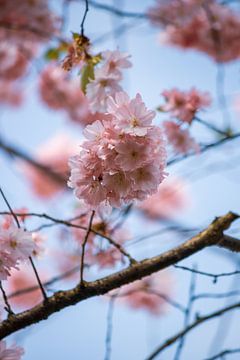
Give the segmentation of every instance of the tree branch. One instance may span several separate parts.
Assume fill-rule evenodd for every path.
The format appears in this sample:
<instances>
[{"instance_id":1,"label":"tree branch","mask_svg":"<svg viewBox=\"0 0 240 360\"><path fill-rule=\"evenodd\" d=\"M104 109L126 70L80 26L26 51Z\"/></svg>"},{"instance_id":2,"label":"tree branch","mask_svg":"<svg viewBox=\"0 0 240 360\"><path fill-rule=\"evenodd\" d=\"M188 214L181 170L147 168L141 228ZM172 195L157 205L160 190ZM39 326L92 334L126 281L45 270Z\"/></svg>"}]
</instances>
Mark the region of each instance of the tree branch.
<instances>
[{"instance_id":1,"label":"tree branch","mask_svg":"<svg viewBox=\"0 0 240 360\"><path fill-rule=\"evenodd\" d=\"M208 315L199 318L194 322L190 325L186 327L186 328L167 340L159 347L148 357L144 360L151 360L155 358L158 355L165 349L176 342L178 339L184 336L193 329L204 322L223 315L224 314L229 311L240 308L240 302L238 302L234 304L220 309Z\"/></svg>"},{"instance_id":2,"label":"tree branch","mask_svg":"<svg viewBox=\"0 0 240 360\"><path fill-rule=\"evenodd\" d=\"M0 324L0 339L1 339L19 330L48 318L51 315L69 306L94 296L103 295L112 290L166 268L182 260L207 247L218 243L223 236L223 231L229 228L232 222L239 218L239 215L230 212L224 216L217 218L210 224L208 228L184 243L160 255L147 259L141 261L120 271L108 276L92 282L86 282L84 289L79 285L70 290L57 292L52 296L48 298L48 302L43 302L31 309L13 316Z\"/></svg>"}]
</instances>

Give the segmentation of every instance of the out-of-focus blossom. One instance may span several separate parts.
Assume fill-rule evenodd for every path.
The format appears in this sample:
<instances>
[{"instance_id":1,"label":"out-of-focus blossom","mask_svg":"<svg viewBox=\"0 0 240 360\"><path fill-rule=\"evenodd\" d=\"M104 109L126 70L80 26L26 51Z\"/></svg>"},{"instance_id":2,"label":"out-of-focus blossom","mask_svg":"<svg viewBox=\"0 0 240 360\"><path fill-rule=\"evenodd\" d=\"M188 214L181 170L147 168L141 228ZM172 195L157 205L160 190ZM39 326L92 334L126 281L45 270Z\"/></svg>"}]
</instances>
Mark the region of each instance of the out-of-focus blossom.
<instances>
[{"instance_id":1,"label":"out-of-focus blossom","mask_svg":"<svg viewBox=\"0 0 240 360\"><path fill-rule=\"evenodd\" d=\"M10 304L18 309L25 310L36 305L37 304L42 301L42 294L33 271L30 267L25 265L20 267L19 271L13 270L11 271L11 275L7 282L7 293ZM33 287L37 289L30 292L20 294L21 290L24 290ZM41 280L43 280L43 274L39 273ZM19 292L15 295L13 294Z\"/></svg>"},{"instance_id":2,"label":"out-of-focus blossom","mask_svg":"<svg viewBox=\"0 0 240 360\"><path fill-rule=\"evenodd\" d=\"M166 218L170 218L176 214L182 211L189 203L189 196L185 188L185 184L182 179L174 177L169 176L161 185L157 193L151 196L139 204L138 208L143 211L145 215L153 219Z\"/></svg>"},{"instance_id":3,"label":"out-of-focus blossom","mask_svg":"<svg viewBox=\"0 0 240 360\"><path fill-rule=\"evenodd\" d=\"M103 113L107 111L107 101L110 96L114 96L116 93L121 91L122 89L119 83L122 79L122 69L128 68L131 66L131 62L129 60L129 55L116 50L117 51L106 51L102 53L102 60L97 68L95 66L94 75L94 79L89 82L86 89L86 95L89 101L91 111L94 113L99 112Z\"/></svg>"},{"instance_id":4,"label":"out-of-focus blossom","mask_svg":"<svg viewBox=\"0 0 240 360\"><path fill-rule=\"evenodd\" d=\"M188 129L184 129L178 124L172 121L164 121L163 126L165 133L169 143L173 148L176 153L181 153L185 154L191 151L199 152L200 150L199 146L192 137L191 137Z\"/></svg>"},{"instance_id":5,"label":"out-of-focus blossom","mask_svg":"<svg viewBox=\"0 0 240 360\"><path fill-rule=\"evenodd\" d=\"M199 111L209 106L211 102L210 94L205 92L201 92L194 88L189 91L181 91L175 88L171 90L165 90L162 94L166 103L160 107L160 110L168 112L173 116L184 122L191 123L194 118L195 114Z\"/></svg>"},{"instance_id":6,"label":"out-of-focus blossom","mask_svg":"<svg viewBox=\"0 0 240 360\"><path fill-rule=\"evenodd\" d=\"M22 55L19 49L16 45L7 43L8 42L0 42L0 78L6 80L15 80L23 76L26 71L27 65L27 61L26 56Z\"/></svg>"},{"instance_id":7,"label":"out-of-focus blossom","mask_svg":"<svg viewBox=\"0 0 240 360\"><path fill-rule=\"evenodd\" d=\"M67 179L68 173L69 172L68 165L68 161L69 157L75 153L78 147L76 141L65 134L61 133L57 133L54 137L50 138L47 142L43 144L37 149L35 157L38 162L46 166L56 173ZM52 177L43 171L33 166L26 163L21 163L19 166L20 170L24 173L30 183L35 194L41 198L46 199L55 195L65 188L64 182L60 182L56 180Z\"/></svg>"},{"instance_id":8,"label":"out-of-focus blossom","mask_svg":"<svg viewBox=\"0 0 240 360\"><path fill-rule=\"evenodd\" d=\"M9 347L7 347L6 341L2 341L4 340L0 341L0 359L3 360L18 360L22 359L22 355L24 355L24 349L15 345L13 345Z\"/></svg>"},{"instance_id":9,"label":"out-of-focus blossom","mask_svg":"<svg viewBox=\"0 0 240 360\"><path fill-rule=\"evenodd\" d=\"M33 43L44 42L50 38L55 34L57 34L60 23L59 19L50 11L47 0L36 0L32 1L26 0L16 0L12 1L4 0L0 0L0 6L1 10L0 15L0 22L1 26L0 33L0 39L8 39L16 42L22 46L29 42Z\"/></svg>"},{"instance_id":10,"label":"out-of-focus blossom","mask_svg":"<svg viewBox=\"0 0 240 360\"><path fill-rule=\"evenodd\" d=\"M106 236L113 239L116 244L122 245L129 240L130 236L124 229L117 229L114 231L112 231L111 227L96 213L93 219L92 229L98 233L99 235L93 232L90 233L88 239L86 246L85 253L85 262L90 266L96 265L99 269L106 268L112 268L118 263L124 260L122 253L106 239L105 240L104 236ZM72 233L73 237L77 244L79 255L83 249L81 248L86 234L86 230L80 228L72 227ZM91 212L83 212L81 217L73 221L74 225L77 225L86 229L88 227L91 215ZM104 235L102 238L100 235Z\"/></svg>"},{"instance_id":11,"label":"out-of-focus blossom","mask_svg":"<svg viewBox=\"0 0 240 360\"><path fill-rule=\"evenodd\" d=\"M19 88L13 83L8 81L2 80L0 78L0 103L4 105L10 105L16 107L20 105L21 105L23 98L22 93Z\"/></svg>"},{"instance_id":12,"label":"out-of-focus blossom","mask_svg":"<svg viewBox=\"0 0 240 360\"><path fill-rule=\"evenodd\" d=\"M117 293L112 291L111 295L117 295L120 300L131 308L134 309L142 309L148 311L154 315L159 315L165 311L166 301L166 297L168 297L172 286L170 277L166 274L158 274L158 273L140 280L139 280L124 286Z\"/></svg>"},{"instance_id":13,"label":"out-of-focus blossom","mask_svg":"<svg viewBox=\"0 0 240 360\"><path fill-rule=\"evenodd\" d=\"M161 38L162 42L185 48L192 48L206 53L218 62L226 62L238 59L240 55L240 14L229 7L225 5L220 4L215 0L184 0L180 1L176 0L157 0L156 5L149 10L148 15L153 24L161 27L164 31L163 36L161 33Z\"/></svg>"},{"instance_id":14,"label":"out-of-focus blossom","mask_svg":"<svg viewBox=\"0 0 240 360\"><path fill-rule=\"evenodd\" d=\"M108 204L111 206L120 207L123 203L127 203L136 199L143 199L157 191L158 186L163 180L165 176L164 170L166 158L165 144L163 140L161 129L150 124L154 116L154 112L147 110L139 94L132 101L125 93L120 93L114 98L109 99L108 113L113 117L107 121L98 121L86 127L84 134L87 140L82 143L80 154L75 156L70 159L71 174L69 181L69 186L74 188L74 192L77 198L84 200L85 204L92 208L97 208L103 204ZM139 151L142 156L142 162L139 158Z\"/></svg>"},{"instance_id":15,"label":"out-of-focus blossom","mask_svg":"<svg viewBox=\"0 0 240 360\"><path fill-rule=\"evenodd\" d=\"M45 68L41 75L39 85L40 94L43 101L51 108L57 110L62 110L66 112L72 121L74 121L82 125L85 125L91 123L97 119L90 111L88 101L80 88L79 83L77 79L70 79L68 75L60 66L50 65Z\"/></svg>"}]
</instances>

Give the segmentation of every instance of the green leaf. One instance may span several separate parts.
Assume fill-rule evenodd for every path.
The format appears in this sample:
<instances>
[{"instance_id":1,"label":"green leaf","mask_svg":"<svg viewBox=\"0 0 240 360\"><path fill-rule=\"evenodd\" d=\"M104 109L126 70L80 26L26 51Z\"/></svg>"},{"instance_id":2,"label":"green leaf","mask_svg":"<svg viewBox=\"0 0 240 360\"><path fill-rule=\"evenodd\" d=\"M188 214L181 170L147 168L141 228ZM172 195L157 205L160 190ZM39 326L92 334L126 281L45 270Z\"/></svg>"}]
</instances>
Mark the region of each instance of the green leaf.
<instances>
[{"instance_id":1,"label":"green leaf","mask_svg":"<svg viewBox=\"0 0 240 360\"><path fill-rule=\"evenodd\" d=\"M59 49L55 48L51 48L47 50L45 54L45 59L48 60L57 60L59 59L59 55L60 55Z\"/></svg>"},{"instance_id":2,"label":"green leaf","mask_svg":"<svg viewBox=\"0 0 240 360\"><path fill-rule=\"evenodd\" d=\"M87 85L90 81L92 79L94 79L94 66L91 61L90 63L89 63L83 67L82 71L81 82L81 88L84 93L86 93L86 89Z\"/></svg>"}]
</instances>

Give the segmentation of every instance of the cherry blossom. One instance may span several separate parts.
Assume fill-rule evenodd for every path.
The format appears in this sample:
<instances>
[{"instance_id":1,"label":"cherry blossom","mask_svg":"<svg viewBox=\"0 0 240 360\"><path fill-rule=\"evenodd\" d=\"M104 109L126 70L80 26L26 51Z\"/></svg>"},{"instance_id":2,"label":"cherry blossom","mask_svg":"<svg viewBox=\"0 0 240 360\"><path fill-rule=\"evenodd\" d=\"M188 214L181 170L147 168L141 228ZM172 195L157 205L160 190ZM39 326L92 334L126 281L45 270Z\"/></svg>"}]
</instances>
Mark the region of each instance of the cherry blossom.
<instances>
[{"instance_id":1,"label":"cherry blossom","mask_svg":"<svg viewBox=\"0 0 240 360\"><path fill-rule=\"evenodd\" d=\"M14 0L16 1L1 0L0 3L1 10L0 17L1 28L0 33L0 39L9 39L16 42L22 46L24 46L26 42L29 46L29 42L44 42L50 38L53 34L57 34L60 23L59 19L50 11L47 0L36 0L32 1L26 0Z\"/></svg>"},{"instance_id":2,"label":"cherry blossom","mask_svg":"<svg viewBox=\"0 0 240 360\"><path fill-rule=\"evenodd\" d=\"M0 78L0 103L4 105L10 105L16 107L20 105L21 105L23 98L22 93L18 87L13 83L5 80L1 80Z\"/></svg>"},{"instance_id":3,"label":"cherry blossom","mask_svg":"<svg viewBox=\"0 0 240 360\"><path fill-rule=\"evenodd\" d=\"M78 145L76 141L69 136L65 134L61 133L57 133L51 138L46 141L46 142L39 146L36 152L36 160L42 164L48 167L57 173L64 177L68 175L68 158L76 152ZM64 189L64 183L60 183L50 176L46 174L42 171L33 166L26 163L21 162L19 165L20 170L22 171L29 181L35 194L39 197L45 199L50 198L55 195L57 195L60 191Z\"/></svg>"},{"instance_id":4,"label":"cherry blossom","mask_svg":"<svg viewBox=\"0 0 240 360\"><path fill-rule=\"evenodd\" d=\"M188 151L193 151L197 152L201 151L198 145L192 137L191 137L188 129L184 129L178 124L172 121L164 121L163 125L165 133L169 143L173 148L176 153L182 153L184 154L190 152Z\"/></svg>"},{"instance_id":5,"label":"cherry blossom","mask_svg":"<svg viewBox=\"0 0 240 360\"><path fill-rule=\"evenodd\" d=\"M103 112L103 113L107 111L107 101L109 96L114 96L116 93L121 91L122 89L119 83L122 79L122 69L128 68L131 66L131 62L129 60L129 55L116 50L117 51L106 51L101 54L102 60L97 68L95 66L94 73L94 79L89 82L86 89L86 95L89 101L91 111L94 113L99 112Z\"/></svg>"},{"instance_id":6,"label":"cherry blossom","mask_svg":"<svg viewBox=\"0 0 240 360\"><path fill-rule=\"evenodd\" d=\"M80 154L70 158L71 175L69 181L69 186L72 187L77 198L82 199L89 207L96 208L102 204L108 204L112 206L119 207L124 203L137 199L143 199L147 196L157 191L158 186L163 180L165 176L164 170L166 157L165 145L160 128L154 126L150 123L154 116L154 112L147 110L139 94L131 101L125 93L120 93L114 98L109 98L109 103L108 107L111 117L108 121L104 120L87 126L84 132L88 139L82 143ZM124 99L124 103L119 101Z\"/></svg>"},{"instance_id":7,"label":"cherry blossom","mask_svg":"<svg viewBox=\"0 0 240 360\"><path fill-rule=\"evenodd\" d=\"M19 271L13 270L11 271L11 275L7 282L7 293L9 298L10 304L18 309L26 309L34 306L42 300L42 294L37 284L36 279L32 270L26 265L20 267ZM9 297L9 295L21 290L29 288L35 286L36 286L36 290L32 291L28 293L18 294L17 296ZM41 272L41 279L44 278Z\"/></svg>"},{"instance_id":8,"label":"cherry blossom","mask_svg":"<svg viewBox=\"0 0 240 360\"><path fill-rule=\"evenodd\" d=\"M168 297L172 287L169 275L165 273L163 274L156 274L134 282L130 284L123 286L117 295L120 300L131 308L136 309L142 309L148 311L153 315L158 315L164 312L166 304L165 297ZM117 292L113 292L114 295Z\"/></svg>"},{"instance_id":9,"label":"cherry blossom","mask_svg":"<svg viewBox=\"0 0 240 360\"><path fill-rule=\"evenodd\" d=\"M25 261L37 251L38 251L37 244L35 243L31 233L18 228L12 221L7 224L9 225L4 224L0 229L0 252L1 256L0 267L0 280L6 280L10 274L10 270L13 268L17 269L20 262Z\"/></svg>"},{"instance_id":10,"label":"cherry blossom","mask_svg":"<svg viewBox=\"0 0 240 360\"><path fill-rule=\"evenodd\" d=\"M61 110L65 111L71 120L82 125L85 125L93 122L97 118L90 111L88 101L80 88L79 83L77 79L73 80L68 75L62 68L56 65L51 64L45 68L41 74L39 85L39 89L42 100L51 108L57 110Z\"/></svg>"},{"instance_id":11,"label":"cherry blossom","mask_svg":"<svg viewBox=\"0 0 240 360\"><path fill-rule=\"evenodd\" d=\"M163 98L164 96L165 104L159 108L160 110L170 112L171 116L175 117L182 121L190 124L194 118L195 114L199 111L208 107L211 103L211 99L209 93L205 93L201 92L194 88L189 91L181 91L175 88L171 90L165 90L162 94Z\"/></svg>"},{"instance_id":12,"label":"cherry blossom","mask_svg":"<svg viewBox=\"0 0 240 360\"><path fill-rule=\"evenodd\" d=\"M181 179L173 176L169 176L159 187L159 189L157 193L149 197L142 202L138 204L138 208L143 211L145 215L153 219L166 218L170 218L181 211L185 209L188 204L189 206L189 195L186 190L186 186L185 182Z\"/></svg>"},{"instance_id":13,"label":"cherry blossom","mask_svg":"<svg viewBox=\"0 0 240 360\"><path fill-rule=\"evenodd\" d=\"M208 54L217 62L228 62L240 58L240 14L225 5L220 4L215 0L189 0L177 1L179 0L164 1L158 0L155 6L150 9L148 13L150 20L157 26L163 27L164 32L161 36L161 42L174 45L183 48L192 48Z\"/></svg>"},{"instance_id":14,"label":"cherry blossom","mask_svg":"<svg viewBox=\"0 0 240 360\"><path fill-rule=\"evenodd\" d=\"M3 360L18 360L22 359L22 355L24 355L24 351L22 347L19 347L15 345L10 346L12 347L7 347L6 341L2 341L4 340L0 341L0 359Z\"/></svg>"}]
</instances>

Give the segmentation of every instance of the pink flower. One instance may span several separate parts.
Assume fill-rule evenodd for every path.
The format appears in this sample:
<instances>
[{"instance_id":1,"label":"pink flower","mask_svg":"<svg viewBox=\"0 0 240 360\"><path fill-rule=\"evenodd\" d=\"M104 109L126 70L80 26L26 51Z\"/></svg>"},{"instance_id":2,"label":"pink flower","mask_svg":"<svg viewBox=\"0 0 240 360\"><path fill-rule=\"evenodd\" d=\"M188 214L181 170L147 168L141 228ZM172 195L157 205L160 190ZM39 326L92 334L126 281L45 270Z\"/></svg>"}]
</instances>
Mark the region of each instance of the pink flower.
<instances>
[{"instance_id":1,"label":"pink flower","mask_svg":"<svg viewBox=\"0 0 240 360\"><path fill-rule=\"evenodd\" d=\"M102 60L97 68L95 66L94 73L94 79L89 82L86 89L86 95L89 101L91 111L94 113L98 112L105 113L107 110L107 101L109 96L115 96L118 91L119 93L122 89L119 83L122 78L122 69L128 68L131 66L131 62L128 59L129 55L125 53L122 53L118 51L106 51L101 54Z\"/></svg>"},{"instance_id":2,"label":"pink flower","mask_svg":"<svg viewBox=\"0 0 240 360\"><path fill-rule=\"evenodd\" d=\"M185 189L185 184L181 179L173 177L168 177L159 188L158 192L153 195L149 197L141 203L139 203L138 208L143 211L145 215L153 219L164 218L171 218L174 214L178 213L184 209L188 205L189 201L188 195Z\"/></svg>"},{"instance_id":3,"label":"pink flower","mask_svg":"<svg viewBox=\"0 0 240 360\"><path fill-rule=\"evenodd\" d=\"M21 105L23 99L23 95L21 90L13 83L8 81L2 80L0 80L0 103L4 105L10 105L16 107L20 105Z\"/></svg>"},{"instance_id":4,"label":"pink flower","mask_svg":"<svg viewBox=\"0 0 240 360\"><path fill-rule=\"evenodd\" d=\"M97 112L106 112L107 100L110 95L115 95L117 92L122 90L122 89L118 82L114 77L113 79L104 68L95 70L95 76L94 80L90 81L87 86L86 91L86 95L89 101L91 111L94 113Z\"/></svg>"},{"instance_id":5,"label":"pink flower","mask_svg":"<svg viewBox=\"0 0 240 360\"><path fill-rule=\"evenodd\" d=\"M13 268L17 269L20 262L26 261L31 256L38 250L37 244L35 243L31 233L18 228L12 221L3 227L0 228L0 280L5 280L10 274L10 270Z\"/></svg>"},{"instance_id":6,"label":"pink flower","mask_svg":"<svg viewBox=\"0 0 240 360\"><path fill-rule=\"evenodd\" d=\"M207 93L203 93L193 88L189 91L181 91L177 89L168 90L170 91L165 90L162 94L165 100L165 104L159 108L163 111L170 112L171 116L175 117L184 122L191 124L197 111L201 110L210 105L211 101L210 95Z\"/></svg>"},{"instance_id":7,"label":"pink flower","mask_svg":"<svg viewBox=\"0 0 240 360\"><path fill-rule=\"evenodd\" d=\"M10 80L15 80L23 76L26 71L27 66L27 62L26 55L22 54L21 53L18 47L14 44L10 44L6 42L1 42L0 45L0 77L1 79Z\"/></svg>"},{"instance_id":8,"label":"pink flower","mask_svg":"<svg viewBox=\"0 0 240 360\"><path fill-rule=\"evenodd\" d=\"M80 88L78 81L70 79L65 71L61 67L50 65L45 68L41 75L39 85L39 90L43 101L52 109L61 110L65 111L71 120L81 125L85 125L92 122L96 120L96 117L90 112L88 100L87 99Z\"/></svg>"},{"instance_id":9,"label":"pink flower","mask_svg":"<svg viewBox=\"0 0 240 360\"><path fill-rule=\"evenodd\" d=\"M164 39L164 43L170 44L184 48L192 48L206 53L218 62L226 62L238 59L240 56L240 14L225 5L220 4L215 0L186 0L180 1L176 0L164 1L158 0L156 6L150 9L148 13L149 17L153 24L164 28L164 35L160 37Z\"/></svg>"},{"instance_id":10,"label":"pink flower","mask_svg":"<svg viewBox=\"0 0 240 360\"><path fill-rule=\"evenodd\" d=\"M11 347L7 348L6 341L0 341L0 359L3 360L20 360L24 354L24 352L23 348L12 345Z\"/></svg>"},{"instance_id":11,"label":"pink flower","mask_svg":"<svg viewBox=\"0 0 240 360\"><path fill-rule=\"evenodd\" d=\"M16 292L35 286L37 286L37 289L28 293L24 293L20 295L21 294L9 298L10 304L18 309L25 310L38 304L42 299L42 295L41 291L38 286L35 276L32 269L26 266L21 266L19 271L13 270L7 282L7 292L8 296ZM42 274L40 273L41 280L43 280Z\"/></svg>"},{"instance_id":12,"label":"pink flower","mask_svg":"<svg viewBox=\"0 0 240 360\"><path fill-rule=\"evenodd\" d=\"M115 98L111 97L108 100L107 112L114 116L114 124L125 132L134 135L142 136L146 135L148 129L151 124L153 119L155 116L155 112L147 109L142 99L140 94L137 94L135 98L131 100L126 93L122 92L116 94Z\"/></svg>"},{"instance_id":13,"label":"pink flower","mask_svg":"<svg viewBox=\"0 0 240 360\"><path fill-rule=\"evenodd\" d=\"M31 42L35 43L44 42L49 39L52 35L57 34L60 23L59 19L52 13L50 11L47 0L36 0L32 1L26 0L17 0L11 1L5 0L1 0L1 5L0 22L2 25L0 32L0 39L9 39L16 42L22 46Z\"/></svg>"},{"instance_id":14,"label":"pink flower","mask_svg":"<svg viewBox=\"0 0 240 360\"><path fill-rule=\"evenodd\" d=\"M161 274L155 274L140 280L136 281L127 285L123 286L120 291L117 295L120 300L133 309L143 309L149 312L154 315L158 315L164 312L165 307L166 303L164 296L169 296L170 288L171 286L169 276Z\"/></svg>"},{"instance_id":15,"label":"pink flower","mask_svg":"<svg viewBox=\"0 0 240 360\"><path fill-rule=\"evenodd\" d=\"M164 121L163 125L165 133L167 137L168 141L172 146L176 153L182 153L184 154L190 151L200 152L200 149L198 145L195 141L190 135L188 129L182 129L181 126L171 121Z\"/></svg>"},{"instance_id":16,"label":"pink flower","mask_svg":"<svg viewBox=\"0 0 240 360\"><path fill-rule=\"evenodd\" d=\"M69 157L75 152L78 147L76 141L65 134L58 133L46 142L39 147L36 152L36 160L40 163L48 167L63 177L66 176L67 178L68 170L68 161ZM57 194L64 189L64 183L61 183L56 180L42 171L33 166L26 163L21 163L19 167L21 171L25 174L29 181L35 194L41 198L45 199L53 196Z\"/></svg>"},{"instance_id":17,"label":"pink flower","mask_svg":"<svg viewBox=\"0 0 240 360\"><path fill-rule=\"evenodd\" d=\"M121 69L130 68L132 65L130 61L129 62L130 55L126 53L123 53L118 50L114 51L109 51L109 50L101 53L102 58L104 61L103 67L106 72L107 73L112 77L118 80L121 80L122 76Z\"/></svg>"},{"instance_id":18,"label":"pink flower","mask_svg":"<svg viewBox=\"0 0 240 360\"><path fill-rule=\"evenodd\" d=\"M73 188L77 198L84 200L85 204L93 208L106 204L112 206L119 207L124 203L137 199L144 199L148 195L154 193L157 189L159 184L163 181L165 174L164 170L166 157L165 144L162 137L162 131L150 123L154 116L154 112L147 110L139 94L131 101L125 93L116 94L116 99L111 98L108 107L110 116L108 121L100 120L91 125L86 127L84 133L88 140L84 141L81 146L82 148L79 154L71 158L69 163L71 170L71 174L68 185ZM131 120L134 116L134 122ZM128 117L124 116L126 113Z\"/></svg>"}]
</instances>

